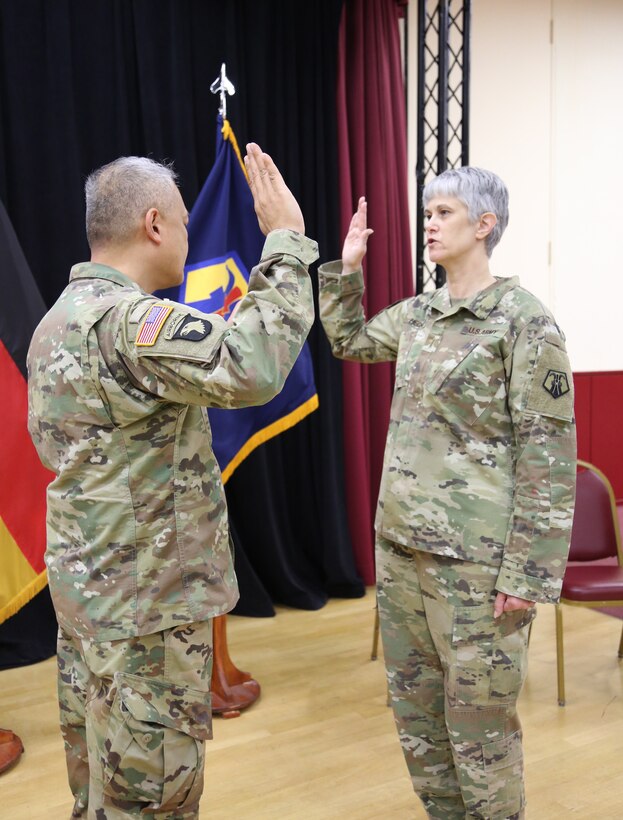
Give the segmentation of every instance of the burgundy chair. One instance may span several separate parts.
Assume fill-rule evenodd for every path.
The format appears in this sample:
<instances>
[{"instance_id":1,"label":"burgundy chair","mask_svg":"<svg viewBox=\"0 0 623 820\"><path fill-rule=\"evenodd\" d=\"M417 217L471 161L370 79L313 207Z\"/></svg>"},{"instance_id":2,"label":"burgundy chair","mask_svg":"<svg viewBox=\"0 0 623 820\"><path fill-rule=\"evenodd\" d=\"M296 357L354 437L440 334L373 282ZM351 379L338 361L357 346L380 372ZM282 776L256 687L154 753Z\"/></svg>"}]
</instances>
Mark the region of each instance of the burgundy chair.
<instances>
[{"instance_id":1,"label":"burgundy chair","mask_svg":"<svg viewBox=\"0 0 623 820\"><path fill-rule=\"evenodd\" d=\"M558 687L558 702L561 707L565 704L562 604L595 608L614 607L623 607L623 556L615 498L610 482L600 470L590 463L578 460L576 500L569 558L563 581L560 603L556 605L556 632ZM618 652L619 658L623 657L623 630ZM614 558L616 562L602 563L603 559Z\"/></svg>"}]
</instances>

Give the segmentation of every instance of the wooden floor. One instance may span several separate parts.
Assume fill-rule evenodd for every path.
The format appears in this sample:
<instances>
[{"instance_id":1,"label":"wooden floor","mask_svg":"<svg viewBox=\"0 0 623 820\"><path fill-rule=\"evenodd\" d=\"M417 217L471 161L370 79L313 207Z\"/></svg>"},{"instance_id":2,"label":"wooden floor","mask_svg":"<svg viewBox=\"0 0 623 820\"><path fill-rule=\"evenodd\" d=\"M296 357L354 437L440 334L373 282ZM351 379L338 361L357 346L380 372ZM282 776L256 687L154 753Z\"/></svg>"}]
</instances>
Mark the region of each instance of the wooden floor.
<instances>
[{"instance_id":1,"label":"wooden floor","mask_svg":"<svg viewBox=\"0 0 623 820\"><path fill-rule=\"evenodd\" d=\"M411 790L389 710L386 706L382 661L369 661L375 600L370 590L364 600L332 601L318 613L280 609L275 619L228 619L229 648L236 665L252 673L264 687L261 699L237 720L215 719L215 739L208 746L205 789L200 820L384 820L426 817ZM572 607L565 608L567 707L557 706L553 607L542 607L533 629L529 677L522 696L521 713L525 736L529 820L580 818L587 820L620 820L623 816L623 667L616 655L622 620ZM57 726L54 659L29 667L0 672L0 726L11 728L22 737L27 751L16 767L0 776L0 819L5 820L68 820L71 803L65 779L64 756Z\"/></svg>"}]
</instances>

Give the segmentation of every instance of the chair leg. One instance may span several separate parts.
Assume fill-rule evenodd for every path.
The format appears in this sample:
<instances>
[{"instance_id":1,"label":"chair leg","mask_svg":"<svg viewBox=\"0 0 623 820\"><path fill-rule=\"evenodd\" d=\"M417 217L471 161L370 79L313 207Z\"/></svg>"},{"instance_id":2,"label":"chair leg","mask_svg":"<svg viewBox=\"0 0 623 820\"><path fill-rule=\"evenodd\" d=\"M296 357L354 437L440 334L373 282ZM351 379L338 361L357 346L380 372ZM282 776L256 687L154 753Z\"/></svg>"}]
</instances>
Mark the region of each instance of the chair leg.
<instances>
[{"instance_id":1,"label":"chair leg","mask_svg":"<svg viewBox=\"0 0 623 820\"><path fill-rule=\"evenodd\" d=\"M378 656L378 647L380 628L380 621L378 607L378 602L375 607L375 616L373 634L373 639L371 656L371 660L376 660ZM391 707L391 698L388 680L386 683L386 706Z\"/></svg>"},{"instance_id":2,"label":"chair leg","mask_svg":"<svg viewBox=\"0 0 623 820\"><path fill-rule=\"evenodd\" d=\"M619 658L623 658L623 630L622 630L620 642L618 652L618 656Z\"/></svg>"},{"instance_id":3,"label":"chair leg","mask_svg":"<svg viewBox=\"0 0 623 820\"><path fill-rule=\"evenodd\" d=\"M373 636L371 656L371 660L376 660L378 656L378 649L379 635L380 625L379 618L378 603L375 607L375 617L373 631Z\"/></svg>"},{"instance_id":4,"label":"chair leg","mask_svg":"<svg viewBox=\"0 0 623 820\"><path fill-rule=\"evenodd\" d=\"M564 660L563 631L562 606L557 603L555 607L556 627L557 672L558 698L558 706L565 706Z\"/></svg>"}]
</instances>

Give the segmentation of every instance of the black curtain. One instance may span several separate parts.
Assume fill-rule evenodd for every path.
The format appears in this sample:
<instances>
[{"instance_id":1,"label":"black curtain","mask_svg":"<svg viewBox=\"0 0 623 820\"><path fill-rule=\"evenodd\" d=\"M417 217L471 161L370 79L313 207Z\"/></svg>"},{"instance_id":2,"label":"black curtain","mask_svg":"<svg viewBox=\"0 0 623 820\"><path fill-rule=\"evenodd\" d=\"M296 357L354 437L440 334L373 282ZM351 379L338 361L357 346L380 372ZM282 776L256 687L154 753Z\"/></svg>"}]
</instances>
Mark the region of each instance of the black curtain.
<instances>
[{"instance_id":1,"label":"black curtain","mask_svg":"<svg viewBox=\"0 0 623 820\"><path fill-rule=\"evenodd\" d=\"M318 240L323 261L338 256L340 250L335 123L335 84L341 0L102 0L0 0L0 193L46 304L51 305L67 282L70 265L89 258L84 229L83 183L88 172L121 155L135 154L174 160L186 204L190 209L212 165L218 98L208 90L224 61L237 93L228 99L228 115L241 147L253 139L272 155L302 206L308 235ZM321 329L315 325L309 338L321 408L289 431L257 449L236 471L226 486L242 597L236 612L249 615L272 615L274 602L301 608L319 608L331 596L356 597L365 592L354 565L345 514L341 429L341 385L339 364L333 360Z\"/></svg>"}]
</instances>

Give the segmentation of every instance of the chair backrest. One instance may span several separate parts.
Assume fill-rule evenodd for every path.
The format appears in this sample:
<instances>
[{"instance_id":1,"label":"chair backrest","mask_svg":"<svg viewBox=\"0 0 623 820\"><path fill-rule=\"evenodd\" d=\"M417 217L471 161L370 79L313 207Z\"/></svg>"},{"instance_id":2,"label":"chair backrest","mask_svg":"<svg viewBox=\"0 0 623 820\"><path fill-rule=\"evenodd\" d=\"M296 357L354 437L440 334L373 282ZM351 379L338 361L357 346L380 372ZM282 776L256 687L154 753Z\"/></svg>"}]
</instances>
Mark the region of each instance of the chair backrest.
<instances>
[{"instance_id":1,"label":"chair backrest","mask_svg":"<svg viewBox=\"0 0 623 820\"><path fill-rule=\"evenodd\" d=\"M621 546L615 498L610 482L604 474L592 464L578 460L575 510L573 521L569 561L592 561L616 556L621 564Z\"/></svg>"}]
</instances>

